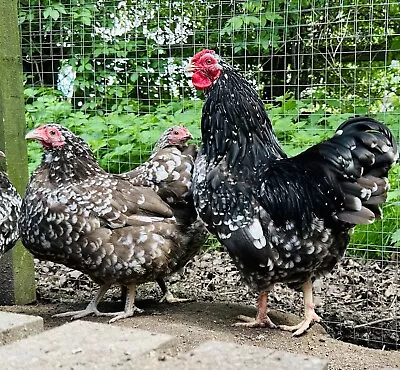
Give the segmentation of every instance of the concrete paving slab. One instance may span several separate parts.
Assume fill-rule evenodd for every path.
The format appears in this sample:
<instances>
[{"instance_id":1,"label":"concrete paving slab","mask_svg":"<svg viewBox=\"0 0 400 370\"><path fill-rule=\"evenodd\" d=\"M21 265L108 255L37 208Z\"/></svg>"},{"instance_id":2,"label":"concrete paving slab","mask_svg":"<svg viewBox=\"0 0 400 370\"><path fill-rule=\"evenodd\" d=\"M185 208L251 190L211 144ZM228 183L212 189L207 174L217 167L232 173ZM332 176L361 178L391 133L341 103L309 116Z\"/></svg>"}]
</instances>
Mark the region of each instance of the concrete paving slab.
<instances>
[{"instance_id":1,"label":"concrete paving slab","mask_svg":"<svg viewBox=\"0 0 400 370\"><path fill-rule=\"evenodd\" d=\"M275 370L291 370L295 369L308 370L328 370L328 363L326 360L308 356L295 354L245 345L241 345L216 341L209 341L202 344L193 350L175 359L165 361L166 367L162 367L163 369L178 370L187 369L204 370L208 369L229 370L249 369L256 370L274 369Z\"/></svg>"},{"instance_id":2,"label":"concrete paving slab","mask_svg":"<svg viewBox=\"0 0 400 370\"><path fill-rule=\"evenodd\" d=\"M78 320L47 331L32 337L27 338L0 348L0 357L2 361L1 370L38 369L44 370L63 369L86 370L97 369L130 369L135 368L135 358L155 350L172 341L173 337L165 334L154 334L150 332L137 329L131 329L110 325Z\"/></svg>"},{"instance_id":3,"label":"concrete paving slab","mask_svg":"<svg viewBox=\"0 0 400 370\"><path fill-rule=\"evenodd\" d=\"M5 312L0 311L0 345L8 344L32 335L37 334L43 331L43 320L40 316L35 316L20 314Z\"/></svg>"}]
</instances>

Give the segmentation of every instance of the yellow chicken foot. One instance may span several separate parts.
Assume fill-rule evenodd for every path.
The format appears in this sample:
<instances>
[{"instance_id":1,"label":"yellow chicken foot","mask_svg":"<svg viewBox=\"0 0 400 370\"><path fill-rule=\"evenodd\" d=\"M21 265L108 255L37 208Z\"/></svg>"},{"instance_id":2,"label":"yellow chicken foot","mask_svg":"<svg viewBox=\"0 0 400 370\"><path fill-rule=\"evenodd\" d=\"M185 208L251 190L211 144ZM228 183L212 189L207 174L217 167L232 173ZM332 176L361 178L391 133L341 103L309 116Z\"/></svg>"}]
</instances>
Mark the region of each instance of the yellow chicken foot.
<instances>
[{"instance_id":1,"label":"yellow chicken foot","mask_svg":"<svg viewBox=\"0 0 400 370\"><path fill-rule=\"evenodd\" d=\"M143 311L135 306L134 303L136 288L136 284L130 284L127 288L127 292L124 311L121 312L109 313L108 316L114 316L113 318L109 320L109 323L112 323L118 320L128 318L133 316L135 312L140 313L144 312Z\"/></svg>"},{"instance_id":2,"label":"yellow chicken foot","mask_svg":"<svg viewBox=\"0 0 400 370\"><path fill-rule=\"evenodd\" d=\"M92 300L87 306L84 310L74 311L70 311L63 313L53 315L52 317L67 317L71 316L71 320L82 318L90 315L99 316L109 316L109 314L98 311L97 306L109 288L111 284L103 284L100 288Z\"/></svg>"},{"instance_id":3,"label":"yellow chicken foot","mask_svg":"<svg viewBox=\"0 0 400 370\"><path fill-rule=\"evenodd\" d=\"M240 315L236 318L243 322L238 322L233 325L235 326L254 327L264 327L275 328L277 327L270 319L267 314L267 302L268 292L263 292L259 294L258 303L258 309L257 314L255 319L251 317Z\"/></svg>"},{"instance_id":4,"label":"yellow chicken foot","mask_svg":"<svg viewBox=\"0 0 400 370\"><path fill-rule=\"evenodd\" d=\"M163 296L159 302L162 303L162 302L173 303L186 302L191 301L194 299L178 298L174 297L173 295L167 286L163 278L158 278L156 280L161 289L163 293Z\"/></svg>"},{"instance_id":5,"label":"yellow chicken foot","mask_svg":"<svg viewBox=\"0 0 400 370\"><path fill-rule=\"evenodd\" d=\"M312 285L311 280L306 281L302 287L304 300L305 314L305 319L298 324L293 326L281 325L279 327L280 329L294 332L292 336L299 336L306 332L310 328L314 322L318 322L322 319L316 314L314 310L315 306L313 302Z\"/></svg>"}]
</instances>

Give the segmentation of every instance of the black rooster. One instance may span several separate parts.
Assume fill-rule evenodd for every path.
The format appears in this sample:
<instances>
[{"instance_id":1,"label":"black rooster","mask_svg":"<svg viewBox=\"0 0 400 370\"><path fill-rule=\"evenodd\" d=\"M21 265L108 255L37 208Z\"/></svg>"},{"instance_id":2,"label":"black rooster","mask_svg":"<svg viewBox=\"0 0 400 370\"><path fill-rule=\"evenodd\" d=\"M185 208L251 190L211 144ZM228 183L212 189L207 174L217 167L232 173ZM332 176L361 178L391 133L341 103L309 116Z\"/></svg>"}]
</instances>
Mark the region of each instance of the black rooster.
<instances>
[{"instance_id":1,"label":"black rooster","mask_svg":"<svg viewBox=\"0 0 400 370\"><path fill-rule=\"evenodd\" d=\"M14 246L19 237L18 221L22 199L4 172L0 170L0 247L0 257ZM5 157L4 153L0 150L0 157Z\"/></svg>"},{"instance_id":2,"label":"black rooster","mask_svg":"<svg viewBox=\"0 0 400 370\"><path fill-rule=\"evenodd\" d=\"M314 146L292 158L288 158L279 145L264 107L255 90L240 74L211 50L203 50L193 57L186 71L193 72L192 81L196 88L204 91L207 97L203 108L202 121L202 147L196 161L193 181L195 204L208 229L227 249L247 284L259 293L257 318L240 317L244 322L236 325L276 327L267 315L267 296L276 283L285 283L294 288L302 288L304 295L305 319L296 326L280 326L285 330L292 330L296 336L304 333L314 321L320 321L314 310L312 291L312 283L314 279L329 272L343 255L349 242L349 231L357 224L369 224L381 216L380 206L385 200L388 187L387 172L398 159L397 145L391 132L382 124L370 118L354 118L343 123L332 138Z\"/></svg>"},{"instance_id":3,"label":"black rooster","mask_svg":"<svg viewBox=\"0 0 400 370\"><path fill-rule=\"evenodd\" d=\"M135 186L119 176L110 174L100 168L87 144L67 129L57 124L49 124L37 128L26 135L26 139L36 139L42 144L44 151L42 162L30 179L22 204L20 221L21 239L26 248L39 258L60 263L88 274L93 280L101 286L96 296L83 311L69 312L58 315L78 318L91 314L113 316L112 321L132 316L137 309L134 304L135 290L137 284L162 278L177 270L193 249L197 251L204 241L204 237L199 236L199 225L203 227L202 221L198 220L195 210L188 209L185 217L179 217L151 188ZM112 283L128 287L124 313L102 313L97 310L97 305Z\"/></svg>"}]
</instances>

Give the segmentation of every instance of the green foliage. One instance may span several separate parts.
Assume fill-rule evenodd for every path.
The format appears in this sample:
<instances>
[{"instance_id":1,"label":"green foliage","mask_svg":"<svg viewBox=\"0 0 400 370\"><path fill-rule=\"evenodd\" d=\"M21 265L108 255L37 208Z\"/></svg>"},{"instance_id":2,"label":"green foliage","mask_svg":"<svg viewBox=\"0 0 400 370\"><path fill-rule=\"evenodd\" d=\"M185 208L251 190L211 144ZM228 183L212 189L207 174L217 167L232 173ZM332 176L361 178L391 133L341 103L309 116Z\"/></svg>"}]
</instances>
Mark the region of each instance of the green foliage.
<instances>
[{"instance_id":1,"label":"green foliage","mask_svg":"<svg viewBox=\"0 0 400 370\"><path fill-rule=\"evenodd\" d=\"M346 113L340 113L334 108L326 104L323 106L313 104L310 100L296 100L289 93L287 95L276 99L277 105L267 104L267 109L277 136L286 152L290 155L295 155L301 152L307 148L332 136L337 127L348 118L354 115Z\"/></svg>"},{"instance_id":2,"label":"green foliage","mask_svg":"<svg viewBox=\"0 0 400 370\"><path fill-rule=\"evenodd\" d=\"M178 2L171 0L161 2L157 1L140 0L135 2L105 1L80 1L32 0L28 1L21 0L21 8L19 16L23 39L22 52L26 61L30 61L34 70L44 73L35 75L34 84L46 85L45 77L52 74L53 79L58 79L58 89L71 98L73 108L94 112L101 115L111 112L134 112L145 111L165 101L183 94L193 95L193 89L188 88L183 72L181 49L171 46L192 42L193 29L198 25L194 19L207 11L207 6L201 6L201 0L194 0L191 6L181 7ZM48 67L35 64L36 60L47 59L49 52L53 57L53 63ZM194 51L188 49L186 53L188 58ZM66 74L61 81L59 72ZM51 68L51 70L39 70L42 68Z\"/></svg>"},{"instance_id":3,"label":"green foliage","mask_svg":"<svg viewBox=\"0 0 400 370\"><path fill-rule=\"evenodd\" d=\"M46 88L26 88L25 92L26 100L26 118L27 124L30 129L39 125L51 122L57 122L67 127L88 142L98 159L102 167L111 172L118 173L126 171L132 168L146 160L152 148L164 130L175 125L185 125L190 131L196 141L200 142L200 132L199 125L202 101L171 102L157 106L153 111L146 114L129 113L116 111L102 115L90 115L80 111L73 111L71 103L64 100L54 90ZM41 162L41 150L38 144L30 142L28 151L30 172Z\"/></svg>"}]
</instances>

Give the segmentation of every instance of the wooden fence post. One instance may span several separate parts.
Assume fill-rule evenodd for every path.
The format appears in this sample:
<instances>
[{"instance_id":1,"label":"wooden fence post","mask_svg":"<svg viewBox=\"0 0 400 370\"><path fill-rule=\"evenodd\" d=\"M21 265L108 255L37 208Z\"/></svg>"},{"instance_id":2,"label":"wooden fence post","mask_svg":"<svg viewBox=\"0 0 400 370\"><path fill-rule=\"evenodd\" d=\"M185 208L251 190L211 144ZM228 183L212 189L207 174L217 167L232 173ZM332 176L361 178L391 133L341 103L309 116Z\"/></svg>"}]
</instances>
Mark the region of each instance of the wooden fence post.
<instances>
[{"instance_id":1,"label":"wooden fence post","mask_svg":"<svg viewBox=\"0 0 400 370\"><path fill-rule=\"evenodd\" d=\"M17 8L18 0L0 0L0 149L6 153L7 172L11 181L20 193L24 192L28 179L27 146L24 138L25 128L22 63L18 23L18 12ZM0 304L23 304L35 301L35 289L33 257L19 242L13 249L0 258Z\"/></svg>"}]
</instances>

